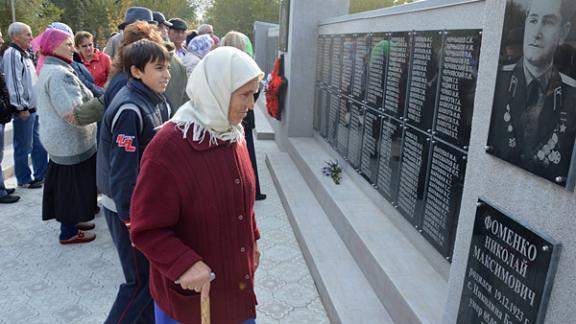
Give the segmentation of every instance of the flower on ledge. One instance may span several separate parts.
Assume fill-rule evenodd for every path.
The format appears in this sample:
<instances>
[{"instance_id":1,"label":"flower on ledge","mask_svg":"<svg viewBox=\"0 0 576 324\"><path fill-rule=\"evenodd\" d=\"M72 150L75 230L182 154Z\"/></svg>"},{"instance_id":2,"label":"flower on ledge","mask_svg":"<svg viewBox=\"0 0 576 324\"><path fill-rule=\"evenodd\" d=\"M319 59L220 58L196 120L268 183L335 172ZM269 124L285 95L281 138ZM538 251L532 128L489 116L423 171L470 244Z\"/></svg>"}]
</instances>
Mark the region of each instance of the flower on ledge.
<instances>
[{"instance_id":1,"label":"flower on ledge","mask_svg":"<svg viewBox=\"0 0 576 324\"><path fill-rule=\"evenodd\" d=\"M325 162L327 166L322 167L322 173L326 176L330 176L334 182L336 184L340 184L340 182L342 178L341 173L342 173L342 169L340 165L339 164L338 160L335 160L331 161L327 161Z\"/></svg>"}]
</instances>

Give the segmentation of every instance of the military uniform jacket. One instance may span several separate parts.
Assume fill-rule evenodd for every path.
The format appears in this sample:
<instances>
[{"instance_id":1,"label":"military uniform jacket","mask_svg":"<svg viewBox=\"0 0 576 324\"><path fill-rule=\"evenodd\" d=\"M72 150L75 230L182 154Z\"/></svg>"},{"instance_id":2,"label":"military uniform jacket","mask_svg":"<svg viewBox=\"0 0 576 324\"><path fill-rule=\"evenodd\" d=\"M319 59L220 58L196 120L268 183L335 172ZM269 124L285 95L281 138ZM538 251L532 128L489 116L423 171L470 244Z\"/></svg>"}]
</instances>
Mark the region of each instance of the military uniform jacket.
<instances>
[{"instance_id":1,"label":"military uniform jacket","mask_svg":"<svg viewBox=\"0 0 576 324\"><path fill-rule=\"evenodd\" d=\"M527 108L528 92L523 64L503 66L499 72L492 115L488 144L490 148L489 152L507 161L517 165L531 172L560 184L564 184L568 172L576 134L576 81L568 76L561 74L554 66L543 99L543 106L537 118L535 134L531 140L525 139L522 121L522 116Z\"/></svg>"}]
</instances>

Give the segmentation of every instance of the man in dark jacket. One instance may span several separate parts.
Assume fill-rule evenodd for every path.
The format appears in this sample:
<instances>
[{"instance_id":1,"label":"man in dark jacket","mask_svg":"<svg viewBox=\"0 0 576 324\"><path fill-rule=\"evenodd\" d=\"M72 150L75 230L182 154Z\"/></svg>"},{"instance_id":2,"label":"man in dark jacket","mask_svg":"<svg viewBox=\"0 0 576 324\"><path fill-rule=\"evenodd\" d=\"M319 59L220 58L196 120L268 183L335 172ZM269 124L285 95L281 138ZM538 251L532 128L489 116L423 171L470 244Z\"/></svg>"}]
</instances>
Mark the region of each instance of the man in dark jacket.
<instances>
[{"instance_id":1,"label":"man in dark jacket","mask_svg":"<svg viewBox=\"0 0 576 324\"><path fill-rule=\"evenodd\" d=\"M105 217L114 243L118 252L127 283L121 285L114 304L105 323L153 323L153 302L148 289L148 262L144 256L132 246L129 238L130 220L130 201L139 171L140 159L148 143L152 140L157 128L169 119L169 107L163 94L170 79L169 66L169 53L160 45L145 38L131 44L125 48L123 65L130 71L130 77L126 85L113 98L103 117L97 161L97 184L102 196Z\"/></svg>"}]
</instances>

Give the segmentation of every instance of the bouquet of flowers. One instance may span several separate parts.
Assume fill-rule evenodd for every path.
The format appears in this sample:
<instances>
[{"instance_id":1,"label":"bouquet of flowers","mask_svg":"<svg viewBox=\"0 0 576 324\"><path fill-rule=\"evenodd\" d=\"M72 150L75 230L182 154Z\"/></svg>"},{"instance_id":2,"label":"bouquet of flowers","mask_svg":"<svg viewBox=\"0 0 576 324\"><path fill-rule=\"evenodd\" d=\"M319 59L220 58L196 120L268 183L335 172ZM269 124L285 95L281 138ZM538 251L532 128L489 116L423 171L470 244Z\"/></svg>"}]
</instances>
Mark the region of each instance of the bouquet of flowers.
<instances>
[{"instance_id":1,"label":"bouquet of flowers","mask_svg":"<svg viewBox=\"0 0 576 324\"><path fill-rule=\"evenodd\" d=\"M342 169L340 165L339 164L338 160L335 160L331 161L327 161L325 162L327 166L322 167L322 173L326 176L330 176L334 182L336 184L340 184L342 177L341 172L342 174Z\"/></svg>"}]
</instances>

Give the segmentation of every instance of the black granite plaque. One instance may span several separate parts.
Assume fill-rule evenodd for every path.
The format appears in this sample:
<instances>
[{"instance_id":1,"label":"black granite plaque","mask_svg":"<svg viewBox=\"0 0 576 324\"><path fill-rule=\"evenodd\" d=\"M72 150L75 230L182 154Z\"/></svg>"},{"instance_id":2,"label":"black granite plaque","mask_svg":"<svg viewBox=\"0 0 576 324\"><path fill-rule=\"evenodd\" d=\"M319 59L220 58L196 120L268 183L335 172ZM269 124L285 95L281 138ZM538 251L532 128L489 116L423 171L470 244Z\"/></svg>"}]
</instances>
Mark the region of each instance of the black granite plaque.
<instances>
[{"instance_id":1,"label":"black granite plaque","mask_svg":"<svg viewBox=\"0 0 576 324\"><path fill-rule=\"evenodd\" d=\"M325 40L325 36L319 36L317 40L317 44L316 63L316 84L318 85L322 83L322 68L324 63L323 62L324 57L323 54L325 49L324 48L326 43Z\"/></svg>"},{"instance_id":2,"label":"black granite plaque","mask_svg":"<svg viewBox=\"0 0 576 324\"><path fill-rule=\"evenodd\" d=\"M435 135L456 146L466 149L469 145L470 133L478 67L481 38L481 33L477 30L463 30L459 31L450 31L446 33L443 50L442 65L437 113L435 124Z\"/></svg>"},{"instance_id":3,"label":"black granite plaque","mask_svg":"<svg viewBox=\"0 0 576 324\"><path fill-rule=\"evenodd\" d=\"M339 90L340 88L341 71L342 57L342 47L343 39L341 35L337 35L332 38L330 73L330 86L335 90Z\"/></svg>"},{"instance_id":4,"label":"black granite plaque","mask_svg":"<svg viewBox=\"0 0 576 324\"><path fill-rule=\"evenodd\" d=\"M334 146L336 145L338 124L339 110L340 100L339 95L333 92L329 92L328 116L327 135L327 142Z\"/></svg>"},{"instance_id":5,"label":"black granite plaque","mask_svg":"<svg viewBox=\"0 0 576 324\"><path fill-rule=\"evenodd\" d=\"M337 136L336 147L337 151L347 159L348 143L348 139L350 124L351 117L350 106L351 103L348 98L344 96L340 96L339 105L337 132Z\"/></svg>"},{"instance_id":6,"label":"black granite plaque","mask_svg":"<svg viewBox=\"0 0 576 324\"><path fill-rule=\"evenodd\" d=\"M278 43L279 51L287 52L288 44L289 31L290 11L290 0L281 0L280 4L279 21L279 32Z\"/></svg>"},{"instance_id":7,"label":"black granite plaque","mask_svg":"<svg viewBox=\"0 0 576 324\"><path fill-rule=\"evenodd\" d=\"M479 200L470 248L457 322L461 324L478 323L537 324L543 323L557 265L561 246L556 242L529 228L483 201Z\"/></svg>"},{"instance_id":8,"label":"black granite plaque","mask_svg":"<svg viewBox=\"0 0 576 324\"><path fill-rule=\"evenodd\" d=\"M376 183L378 168L378 161L380 146L382 121L382 117L380 116L378 111L368 108L364 115L363 134L360 170L362 175L372 184Z\"/></svg>"},{"instance_id":9,"label":"black granite plaque","mask_svg":"<svg viewBox=\"0 0 576 324\"><path fill-rule=\"evenodd\" d=\"M419 225L422 213L422 209L424 198L425 184L429 150L430 144L428 135L410 127L406 127L403 137L402 148L402 152L397 199L397 206L400 212L411 222L415 225Z\"/></svg>"},{"instance_id":10,"label":"black granite plaque","mask_svg":"<svg viewBox=\"0 0 576 324\"><path fill-rule=\"evenodd\" d=\"M340 83L342 95L349 95L351 91L352 82L353 74L355 50L354 45L354 40L353 35L343 35L342 50L341 77Z\"/></svg>"},{"instance_id":11,"label":"black granite plaque","mask_svg":"<svg viewBox=\"0 0 576 324\"><path fill-rule=\"evenodd\" d=\"M323 36L324 46L321 55L322 59L321 72L321 80L324 85L328 86L330 83L330 74L331 60L331 56L332 38L328 36Z\"/></svg>"},{"instance_id":12,"label":"black granite plaque","mask_svg":"<svg viewBox=\"0 0 576 324\"><path fill-rule=\"evenodd\" d=\"M576 184L576 154L575 150L576 130L576 93L575 86L576 72L574 39L576 39L576 21L568 3L573 7L575 1L521 0L508 0L505 12L495 90L487 148L487 152L525 170L563 187L572 192ZM543 32L541 28L534 28L540 20L526 19L527 11L533 17L549 17L558 23L552 24L545 20L549 33Z\"/></svg>"},{"instance_id":13,"label":"black granite plaque","mask_svg":"<svg viewBox=\"0 0 576 324\"><path fill-rule=\"evenodd\" d=\"M442 44L442 32L433 32L416 32L414 36L413 51L411 63L406 112L407 122L419 129L426 131L432 130L435 105L439 75L439 59L441 54Z\"/></svg>"},{"instance_id":14,"label":"black granite plaque","mask_svg":"<svg viewBox=\"0 0 576 324\"><path fill-rule=\"evenodd\" d=\"M368 58L368 77L366 87L366 99L368 107L375 109L381 109L383 101L385 84L386 66L387 66L390 42L385 33L376 33L371 38L371 43L370 52Z\"/></svg>"},{"instance_id":15,"label":"black granite plaque","mask_svg":"<svg viewBox=\"0 0 576 324\"><path fill-rule=\"evenodd\" d=\"M367 73L369 48L368 46L370 37L369 34L361 34L355 35L354 68L352 87L351 93L351 97L356 100L362 102L365 100L366 88Z\"/></svg>"},{"instance_id":16,"label":"black granite plaque","mask_svg":"<svg viewBox=\"0 0 576 324\"><path fill-rule=\"evenodd\" d=\"M381 135L380 155L378 167L377 189L390 201L395 201L398 187L398 173L400 162L402 133L403 129L400 122L394 119L388 117L383 119Z\"/></svg>"},{"instance_id":17,"label":"black granite plaque","mask_svg":"<svg viewBox=\"0 0 576 324\"><path fill-rule=\"evenodd\" d=\"M452 247L462 196L466 163L466 155L462 152L440 142L434 142L432 146L432 153L425 200L423 217L421 227L423 236L427 238L443 256L448 257L452 255Z\"/></svg>"},{"instance_id":18,"label":"black granite plaque","mask_svg":"<svg viewBox=\"0 0 576 324\"><path fill-rule=\"evenodd\" d=\"M410 60L411 44L412 37L409 32L402 32L400 33L391 33L389 45L389 55L388 64L386 72L386 79L383 110L387 114L394 117L403 117L406 97L408 73Z\"/></svg>"},{"instance_id":19,"label":"black granite plaque","mask_svg":"<svg viewBox=\"0 0 576 324\"><path fill-rule=\"evenodd\" d=\"M364 128L364 113L365 109L361 105L360 103L354 101L350 101L350 124L349 129L348 150L347 155L349 163L355 168L359 168L360 166L362 146L362 132Z\"/></svg>"},{"instance_id":20,"label":"black granite plaque","mask_svg":"<svg viewBox=\"0 0 576 324\"><path fill-rule=\"evenodd\" d=\"M322 86L316 87L315 100L315 105L314 128L320 132L321 136L326 137L327 133L328 115L328 108L329 102L328 93L326 89Z\"/></svg>"}]
</instances>

